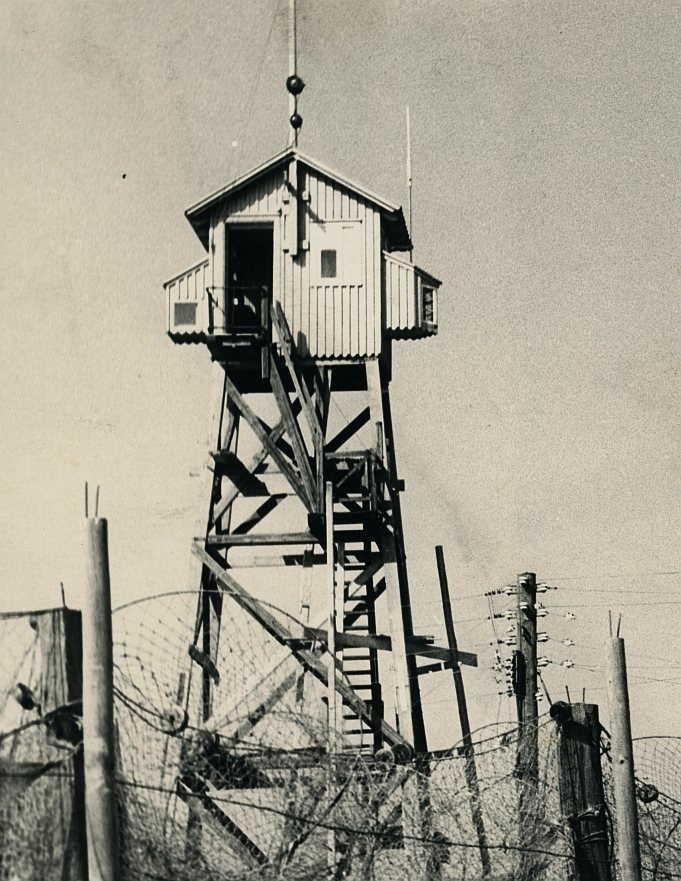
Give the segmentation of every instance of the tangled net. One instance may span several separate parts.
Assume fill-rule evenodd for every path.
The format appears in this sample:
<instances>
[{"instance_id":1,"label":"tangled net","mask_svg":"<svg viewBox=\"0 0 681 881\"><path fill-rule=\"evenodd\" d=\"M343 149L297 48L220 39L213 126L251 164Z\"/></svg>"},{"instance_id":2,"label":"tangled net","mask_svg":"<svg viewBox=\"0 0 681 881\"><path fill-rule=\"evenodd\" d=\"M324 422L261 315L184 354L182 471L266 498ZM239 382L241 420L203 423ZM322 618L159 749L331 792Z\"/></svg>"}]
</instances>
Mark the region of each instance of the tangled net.
<instances>
[{"instance_id":1,"label":"tangled net","mask_svg":"<svg viewBox=\"0 0 681 881\"><path fill-rule=\"evenodd\" d=\"M557 785L558 733L554 723L544 716L538 724L538 772L523 776L518 764L520 731L511 725L491 725L473 734L477 790L471 784L469 753L462 745L414 760L394 749L372 753L327 728L326 689L235 603L222 606L219 644L212 647L212 704L205 713L204 669L196 663L196 594L171 594L130 604L114 613L115 706L120 839L124 880L305 881L319 878L430 881L473 881L484 877L497 881L560 881L574 877L574 851L569 824L561 814ZM3 663L0 667L0 881L84 878L78 783L82 778L80 707L72 701L73 671L63 653L63 623L59 611L0 618ZM681 745L676 738L650 738L634 741L644 878L659 880L681 877ZM614 816L606 740L603 761L607 805ZM295 622L287 618L286 625L295 635Z\"/></svg>"},{"instance_id":2,"label":"tangled net","mask_svg":"<svg viewBox=\"0 0 681 881\"><path fill-rule=\"evenodd\" d=\"M213 655L218 673L210 719L198 727L202 704L201 668L188 662L188 647L193 643L195 595L174 594L129 606L114 615L119 762L125 822L123 839L126 878L216 879L269 878L311 879L320 877L393 879L401 877L471 879L482 876L478 829L473 821L465 750L455 748L425 760L410 760L386 749L375 756L362 753L338 732L328 732L325 688L236 604L223 606L220 641ZM478 731L475 745L479 798L493 878L565 878L572 848L561 819L554 779L556 739L548 719L539 727L540 769L535 781L522 782L517 773L518 730L505 724ZM523 831L518 824L518 803L525 805Z\"/></svg>"},{"instance_id":3,"label":"tangled net","mask_svg":"<svg viewBox=\"0 0 681 881\"><path fill-rule=\"evenodd\" d=\"M636 772L637 798L642 865L644 873L656 881L681 877L681 739L670 737L651 737L634 740L634 757Z\"/></svg>"},{"instance_id":4,"label":"tangled net","mask_svg":"<svg viewBox=\"0 0 681 881\"><path fill-rule=\"evenodd\" d=\"M2 649L0 668L0 880L7 881L59 878L72 879L85 877L83 847L77 826L75 806L81 792L77 793L75 767L83 761L76 747L82 738L78 706L70 706L69 686L78 688L77 674L63 652L63 617L59 610L22 615L0 615L0 645ZM72 672L77 678L70 682Z\"/></svg>"}]
</instances>

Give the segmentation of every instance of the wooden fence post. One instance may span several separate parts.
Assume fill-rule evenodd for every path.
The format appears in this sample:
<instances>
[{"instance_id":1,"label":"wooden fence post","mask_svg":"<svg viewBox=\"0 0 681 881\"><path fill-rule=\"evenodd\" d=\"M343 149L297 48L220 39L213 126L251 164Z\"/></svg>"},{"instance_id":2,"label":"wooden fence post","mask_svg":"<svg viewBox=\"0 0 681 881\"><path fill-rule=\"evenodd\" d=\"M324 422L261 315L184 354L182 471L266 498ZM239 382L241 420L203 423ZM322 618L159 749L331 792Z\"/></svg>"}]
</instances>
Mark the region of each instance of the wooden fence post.
<instances>
[{"instance_id":1,"label":"wooden fence post","mask_svg":"<svg viewBox=\"0 0 681 881\"><path fill-rule=\"evenodd\" d=\"M612 877L609 853L608 833L600 754L600 725L597 705L581 703L571 705L563 702L557 702L551 706L551 716L555 719L558 733L558 781L562 814L567 820L571 830L575 853L575 881L611 881Z\"/></svg>"},{"instance_id":2,"label":"wooden fence post","mask_svg":"<svg viewBox=\"0 0 681 881\"><path fill-rule=\"evenodd\" d=\"M85 538L88 587L83 610L83 721L89 881L119 881L117 814L114 771L115 763L114 739L113 672L112 630L107 532L107 520L99 518L85 520Z\"/></svg>"},{"instance_id":3,"label":"wooden fence post","mask_svg":"<svg viewBox=\"0 0 681 881\"><path fill-rule=\"evenodd\" d=\"M641 863L631 730L624 640L618 637L607 640L606 647L607 682L610 717L613 776L616 809L618 853L622 881L641 881Z\"/></svg>"}]
</instances>

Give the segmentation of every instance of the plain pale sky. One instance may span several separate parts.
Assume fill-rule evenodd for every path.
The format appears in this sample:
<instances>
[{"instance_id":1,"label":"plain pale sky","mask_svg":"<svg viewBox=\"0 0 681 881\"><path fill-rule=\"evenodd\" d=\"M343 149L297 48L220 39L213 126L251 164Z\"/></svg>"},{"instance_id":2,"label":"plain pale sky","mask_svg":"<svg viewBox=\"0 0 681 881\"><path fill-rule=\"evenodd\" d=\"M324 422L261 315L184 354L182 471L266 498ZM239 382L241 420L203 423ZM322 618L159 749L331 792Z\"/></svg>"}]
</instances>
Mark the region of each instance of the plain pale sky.
<instances>
[{"instance_id":1,"label":"plain pale sky","mask_svg":"<svg viewBox=\"0 0 681 881\"><path fill-rule=\"evenodd\" d=\"M444 545L461 648L480 652L480 670L466 673L473 726L513 715L491 670L493 635L484 596L527 569L560 588L546 595L546 680L554 697L565 692L606 705L603 654L608 608L622 614L630 668L634 734L679 733L681 560L679 341L679 154L681 14L677 2L358 0L299 0L299 71L303 78L301 149L388 199L405 202L405 105L411 105L415 261L443 280L438 338L396 344L392 401L411 579L419 630L442 637L433 547ZM197 347L174 347L165 334L163 281L201 259L203 251L182 213L187 207L287 145L287 4L285 0L5 1L0 12L0 152L4 181L2 253L1 609L14 610L59 605L61 580L69 603L79 607L83 588L79 556L84 481L102 485L100 513L109 519L114 602L187 586L190 539L206 505L200 478L211 411L210 358ZM454 695L450 678L422 680L430 716L451 714Z\"/></svg>"}]
</instances>

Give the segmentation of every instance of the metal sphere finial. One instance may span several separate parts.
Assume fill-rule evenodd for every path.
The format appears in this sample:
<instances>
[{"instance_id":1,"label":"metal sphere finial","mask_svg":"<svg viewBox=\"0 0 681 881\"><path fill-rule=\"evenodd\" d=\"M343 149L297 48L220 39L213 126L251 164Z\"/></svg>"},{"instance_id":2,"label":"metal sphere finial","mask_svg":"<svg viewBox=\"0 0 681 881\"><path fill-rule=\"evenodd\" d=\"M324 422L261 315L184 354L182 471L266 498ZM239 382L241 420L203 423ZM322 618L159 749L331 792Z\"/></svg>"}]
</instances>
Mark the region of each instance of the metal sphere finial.
<instances>
[{"instance_id":1,"label":"metal sphere finial","mask_svg":"<svg viewBox=\"0 0 681 881\"><path fill-rule=\"evenodd\" d=\"M289 119L291 125L296 132L298 132L302 126L303 120L302 116L296 112L290 116L290 121Z\"/></svg>"},{"instance_id":2,"label":"metal sphere finial","mask_svg":"<svg viewBox=\"0 0 681 881\"><path fill-rule=\"evenodd\" d=\"M305 84L302 79L296 73L287 78L286 83L286 87L289 93L297 97L302 92L305 87Z\"/></svg>"}]
</instances>

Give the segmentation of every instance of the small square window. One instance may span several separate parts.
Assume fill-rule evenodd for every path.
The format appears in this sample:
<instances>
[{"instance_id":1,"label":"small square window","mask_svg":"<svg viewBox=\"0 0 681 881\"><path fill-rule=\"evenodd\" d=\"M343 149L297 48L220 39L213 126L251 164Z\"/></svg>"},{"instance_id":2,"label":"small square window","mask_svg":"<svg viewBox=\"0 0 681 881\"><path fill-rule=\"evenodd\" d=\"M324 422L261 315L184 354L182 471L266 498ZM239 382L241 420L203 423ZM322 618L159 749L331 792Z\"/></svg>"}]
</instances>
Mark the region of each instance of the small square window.
<instances>
[{"instance_id":1,"label":"small square window","mask_svg":"<svg viewBox=\"0 0 681 881\"><path fill-rule=\"evenodd\" d=\"M179 326L196 325L196 321L197 303L193 302L176 302L174 305L174 325Z\"/></svg>"},{"instance_id":2,"label":"small square window","mask_svg":"<svg viewBox=\"0 0 681 881\"><path fill-rule=\"evenodd\" d=\"M434 288L424 287L423 290L423 320L428 323L434 323Z\"/></svg>"},{"instance_id":3,"label":"small square window","mask_svg":"<svg viewBox=\"0 0 681 881\"><path fill-rule=\"evenodd\" d=\"M337 278L337 252L334 248L333 250L321 250L321 278Z\"/></svg>"}]
</instances>

